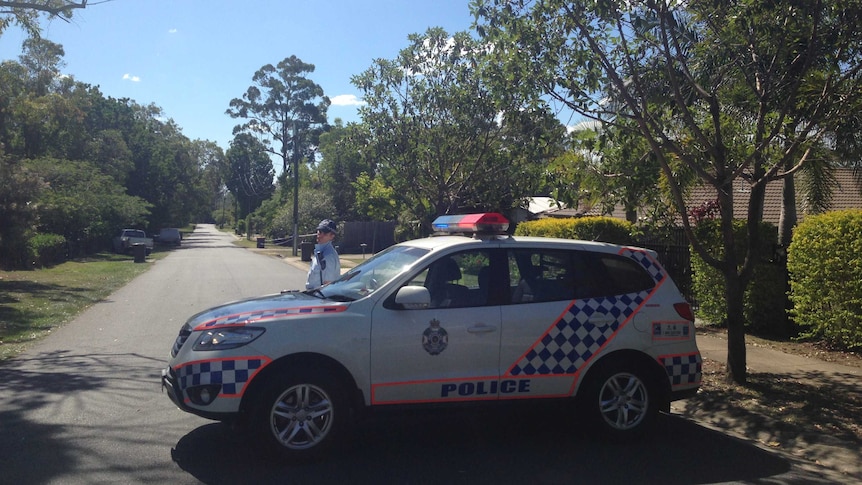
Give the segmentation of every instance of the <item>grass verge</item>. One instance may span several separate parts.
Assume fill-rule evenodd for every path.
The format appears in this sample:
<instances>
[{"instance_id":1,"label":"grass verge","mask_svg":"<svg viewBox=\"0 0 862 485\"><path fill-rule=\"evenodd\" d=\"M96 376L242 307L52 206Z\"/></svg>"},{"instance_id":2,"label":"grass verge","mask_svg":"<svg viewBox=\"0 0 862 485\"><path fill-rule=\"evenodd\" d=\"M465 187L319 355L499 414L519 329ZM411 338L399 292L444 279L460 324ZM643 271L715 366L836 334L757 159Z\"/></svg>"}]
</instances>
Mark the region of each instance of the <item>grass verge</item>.
<instances>
[{"instance_id":1,"label":"grass verge","mask_svg":"<svg viewBox=\"0 0 862 485\"><path fill-rule=\"evenodd\" d=\"M71 320L83 310L106 297L149 268L150 264L135 264L131 256L108 253L100 253L90 257L66 262L49 268L21 271L0 271L0 360L5 360L22 352L27 346L45 336L53 330ZM147 258L148 262L165 257L168 253L157 249Z\"/></svg>"}]
</instances>

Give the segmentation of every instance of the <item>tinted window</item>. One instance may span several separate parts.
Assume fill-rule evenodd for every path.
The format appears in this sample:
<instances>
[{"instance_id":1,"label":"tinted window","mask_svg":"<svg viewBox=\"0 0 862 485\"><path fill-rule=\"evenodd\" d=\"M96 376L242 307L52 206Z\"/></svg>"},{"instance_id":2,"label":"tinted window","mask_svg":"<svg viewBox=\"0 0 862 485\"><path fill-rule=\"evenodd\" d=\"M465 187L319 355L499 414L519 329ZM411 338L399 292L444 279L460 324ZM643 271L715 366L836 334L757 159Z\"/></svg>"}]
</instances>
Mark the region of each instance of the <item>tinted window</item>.
<instances>
[{"instance_id":1,"label":"tinted window","mask_svg":"<svg viewBox=\"0 0 862 485\"><path fill-rule=\"evenodd\" d=\"M651 289L655 286L655 282L641 265L632 259L620 256L604 254L597 256L605 270L606 280L609 286L607 289L609 295L617 295L640 292Z\"/></svg>"}]
</instances>

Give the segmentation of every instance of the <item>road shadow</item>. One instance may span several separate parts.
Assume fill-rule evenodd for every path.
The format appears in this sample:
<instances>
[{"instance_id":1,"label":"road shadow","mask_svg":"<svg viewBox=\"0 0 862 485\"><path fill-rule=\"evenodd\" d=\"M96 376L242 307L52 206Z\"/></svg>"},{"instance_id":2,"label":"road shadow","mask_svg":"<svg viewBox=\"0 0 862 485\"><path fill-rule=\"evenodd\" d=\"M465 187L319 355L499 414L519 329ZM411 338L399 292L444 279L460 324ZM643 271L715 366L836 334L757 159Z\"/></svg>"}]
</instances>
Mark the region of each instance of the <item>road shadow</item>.
<instances>
[{"instance_id":1,"label":"road shadow","mask_svg":"<svg viewBox=\"0 0 862 485\"><path fill-rule=\"evenodd\" d=\"M179 467L204 483L286 483L353 484L376 483L421 484L429 483L562 484L653 483L666 485L732 482L770 482L779 477L790 477L775 483L833 483L812 473L795 480L792 464L787 458L673 415L662 415L656 432L633 443L614 443L591 435L582 428L553 412L530 413L464 412L441 411L412 416L398 415L371 418L358 425L346 443L321 462L294 465L269 461L261 457L241 434L224 424L217 423L201 426L181 438L172 452L172 458Z\"/></svg>"},{"instance_id":2,"label":"road shadow","mask_svg":"<svg viewBox=\"0 0 862 485\"><path fill-rule=\"evenodd\" d=\"M42 352L28 358L21 357L0 363L0 484L51 483L80 466L82 458L98 453L87 447L89 441L112 442L111 450L128 447L128 436L135 435L140 440L140 436L120 422L91 423L107 407L106 402L126 403L125 409L134 409L157 378L153 359L136 354L76 354L72 351ZM63 418L69 411L80 414L78 419L71 420ZM106 464L113 458L106 454L98 460ZM118 381L111 371L117 371L124 377Z\"/></svg>"}]
</instances>

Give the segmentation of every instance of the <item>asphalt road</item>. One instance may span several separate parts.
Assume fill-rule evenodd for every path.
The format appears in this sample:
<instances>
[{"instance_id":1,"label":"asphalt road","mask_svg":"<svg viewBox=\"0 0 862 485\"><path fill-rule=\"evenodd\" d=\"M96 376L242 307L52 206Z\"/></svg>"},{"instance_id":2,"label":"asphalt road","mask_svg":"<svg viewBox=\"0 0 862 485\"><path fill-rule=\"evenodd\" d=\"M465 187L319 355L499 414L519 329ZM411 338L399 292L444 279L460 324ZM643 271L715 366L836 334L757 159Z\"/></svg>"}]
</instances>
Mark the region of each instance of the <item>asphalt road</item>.
<instances>
[{"instance_id":1,"label":"asphalt road","mask_svg":"<svg viewBox=\"0 0 862 485\"><path fill-rule=\"evenodd\" d=\"M160 374L180 325L191 314L221 302L303 286L305 275L301 268L230 245L230 237L205 224L184 240L183 246L153 265L150 270L16 358L0 366L0 484L193 483L402 483L546 483L550 484L631 483L689 484L696 483L840 483L835 475L800 465L795 460L676 416L663 416L659 431L640 442L627 444L610 443L587 434L558 411L539 412L508 409L491 412L439 412L378 417L360 424L350 440L326 462L297 465L269 462L255 455L245 441L229 427L178 411L160 389Z\"/></svg>"}]
</instances>

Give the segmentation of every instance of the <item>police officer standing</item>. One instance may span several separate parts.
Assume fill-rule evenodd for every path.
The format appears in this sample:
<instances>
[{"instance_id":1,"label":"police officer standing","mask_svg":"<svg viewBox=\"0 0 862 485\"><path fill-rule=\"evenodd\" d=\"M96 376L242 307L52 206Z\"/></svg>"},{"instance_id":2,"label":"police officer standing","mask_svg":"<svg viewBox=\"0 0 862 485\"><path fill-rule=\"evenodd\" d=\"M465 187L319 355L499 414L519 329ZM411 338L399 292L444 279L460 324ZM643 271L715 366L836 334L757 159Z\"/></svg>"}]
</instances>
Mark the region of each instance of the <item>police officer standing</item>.
<instances>
[{"instance_id":1,"label":"police officer standing","mask_svg":"<svg viewBox=\"0 0 862 485\"><path fill-rule=\"evenodd\" d=\"M318 226L316 235L317 240L312 257L311 264L306 283L306 289L313 289L329 283L341 277L340 259L332 243L336 235L337 227L334 221L325 218Z\"/></svg>"}]
</instances>

